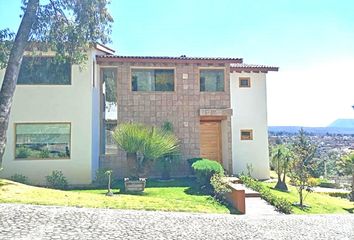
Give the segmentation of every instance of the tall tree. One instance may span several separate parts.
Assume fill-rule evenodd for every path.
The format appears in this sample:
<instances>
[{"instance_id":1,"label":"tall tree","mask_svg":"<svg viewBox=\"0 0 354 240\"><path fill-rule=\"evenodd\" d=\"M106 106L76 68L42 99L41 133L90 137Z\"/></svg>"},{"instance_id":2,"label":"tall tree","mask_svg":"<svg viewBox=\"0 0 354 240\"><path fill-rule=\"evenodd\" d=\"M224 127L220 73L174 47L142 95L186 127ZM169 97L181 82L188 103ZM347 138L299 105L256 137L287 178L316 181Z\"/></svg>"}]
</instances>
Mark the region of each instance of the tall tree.
<instances>
[{"instance_id":1,"label":"tall tree","mask_svg":"<svg viewBox=\"0 0 354 240\"><path fill-rule=\"evenodd\" d=\"M12 38L15 34L11 33L8 29L0 30L0 67L6 67L6 70L0 92L0 169L1 167L6 144L6 133L8 126L12 103L18 76L24 53L28 49L53 50L56 54L56 59L60 61L69 61L73 64L82 64L87 58L87 51L91 43L99 42L104 44L110 42L111 24L114 21L108 11L107 6L110 0L56 0L42 1L46 3L40 4L40 0L22 0L23 5L22 9L24 13L18 30L14 39Z\"/></svg>"},{"instance_id":2,"label":"tall tree","mask_svg":"<svg viewBox=\"0 0 354 240\"><path fill-rule=\"evenodd\" d=\"M286 184L286 176L288 172L289 165L292 159L292 153L288 147L288 146L281 144L275 146L272 150L271 163L275 170L277 174L278 178L277 185L276 183L275 188L280 190L287 191L288 189L287 185Z\"/></svg>"},{"instance_id":3,"label":"tall tree","mask_svg":"<svg viewBox=\"0 0 354 240\"><path fill-rule=\"evenodd\" d=\"M341 158L337 161L337 165L338 171L340 175L351 175L352 177L352 188L351 192L350 201L353 201L354 203L354 152L351 153L346 155Z\"/></svg>"},{"instance_id":4,"label":"tall tree","mask_svg":"<svg viewBox=\"0 0 354 240\"><path fill-rule=\"evenodd\" d=\"M304 205L303 203L304 201L304 191L309 185L308 181L311 176L310 171L315 167L315 163L313 159L316 152L316 146L310 142L305 133L303 129L301 129L296 140L293 144L293 151L295 155L290 168L290 177L293 183L296 187L298 191L299 195L299 205L302 209Z\"/></svg>"}]
</instances>

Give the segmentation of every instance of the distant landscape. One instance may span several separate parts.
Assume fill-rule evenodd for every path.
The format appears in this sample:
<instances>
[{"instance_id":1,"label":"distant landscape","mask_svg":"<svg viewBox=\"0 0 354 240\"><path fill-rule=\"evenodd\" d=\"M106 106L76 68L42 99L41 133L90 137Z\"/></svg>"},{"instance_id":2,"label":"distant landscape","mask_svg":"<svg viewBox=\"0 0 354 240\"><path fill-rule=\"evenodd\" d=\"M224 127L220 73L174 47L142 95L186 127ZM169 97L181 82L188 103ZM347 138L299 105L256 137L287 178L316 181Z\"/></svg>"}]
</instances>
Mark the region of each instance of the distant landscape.
<instances>
[{"instance_id":1,"label":"distant landscape","mask_svg":"<svg viewBox=\"0 0 354 240\"><path fill-rule=\"evenodd\" d=\"M354 119L337 119L337 120L330 124L329 126L325 127L313 127L291 126L269 126L267 131L275 133L284 132L292 134L293 133L297 133L302 127L306 132L311 133L316 135L337 134L351 135L354 134Z\"/></svg>"}]
</instances>

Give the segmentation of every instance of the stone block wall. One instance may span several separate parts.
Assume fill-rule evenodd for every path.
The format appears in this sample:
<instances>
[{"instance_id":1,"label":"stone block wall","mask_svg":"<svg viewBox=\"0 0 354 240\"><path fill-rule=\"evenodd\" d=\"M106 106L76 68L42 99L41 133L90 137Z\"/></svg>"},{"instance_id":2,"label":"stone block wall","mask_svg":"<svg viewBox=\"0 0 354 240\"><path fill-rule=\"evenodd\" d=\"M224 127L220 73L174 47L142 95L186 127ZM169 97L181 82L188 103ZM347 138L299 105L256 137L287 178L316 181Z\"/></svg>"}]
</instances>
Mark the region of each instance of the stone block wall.
<instances>
[{"instance_id":1,"label":"stone block wall","mask_svg":"<svg viewBox=\"0 0 354 240\"><path fill-rule=\"evenodd\" d=\"M103 65L117 68L117 86L118 124L125 122L137 122L161 127L164 122L168 121L173 124L174 132L181 141L181 164L175 167L172 174L176 176L189 175L189 169L185 160L200 156L200 141L199 137L200 113L200 109L214 109L218 114L222 114L222 109L226 109L230 110L230 71L229 64L176 63L132 62L110 62ZM149 68L170 68L175 70L175 92L147 92L131 91L131 69L135 67L140 68L144 67ZM225 92L200 92L199 79L199 68L225 68ZM226 139L229 144L226 151L228 153L223 155L224 166L227 170L231 165L231 125L230 115L225 119ZM118 156L114 161L111 157L109 166L116 166L121 175L122 169L126 169L126 154L120 150ZM220 112L216 111L220 108Z\"/></svg>"}]
</instances>

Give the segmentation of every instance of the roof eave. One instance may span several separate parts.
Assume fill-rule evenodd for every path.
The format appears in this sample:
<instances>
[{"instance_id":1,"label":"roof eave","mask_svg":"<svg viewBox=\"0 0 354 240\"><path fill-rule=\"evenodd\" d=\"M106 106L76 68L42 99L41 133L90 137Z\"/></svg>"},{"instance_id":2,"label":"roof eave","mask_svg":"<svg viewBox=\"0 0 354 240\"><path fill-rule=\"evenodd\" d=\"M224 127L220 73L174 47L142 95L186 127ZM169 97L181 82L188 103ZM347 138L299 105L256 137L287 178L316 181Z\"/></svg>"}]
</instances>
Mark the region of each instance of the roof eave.
<instances>
[{"instance_id":1,"label":"roof eave","mask_svg":"<svg viewBox=\"0 0 354 240\"><path fill-rule=\"evenodd\" d=\"M261 72L266 73L270 71L279 71L279 67L230 67L230 72Z\"/></svg>"},{"instance_id":2,"label":"roof eave","mask_svg":"<svg viewBox=\"0 0 354 240\"><path fill-rule=\"evenodd\" d=\"M240 63L244 62L242 58L232 58L228 59L208 58L202 59L204 58L181 58L175 57L177 58L171 57L135 57L123 56L125 57L119 56L97 56L97 61L98 63L119 62L132 62L137 63L135 62L144 63L150 62L161 63L208 63L221 64Z\"/></svg>"},{"instance_id":3,"label":"roof eave","mask_svg":"<svg viewBox=\"0 0 354 240\"><path fill-rule=\"evenodd\" d=\"M112 49L104 45L99 43L95 43L94 46L95 49L103 52L107 54L112 55L115 53L115 50Z\"/></svg>"}]
</instances>

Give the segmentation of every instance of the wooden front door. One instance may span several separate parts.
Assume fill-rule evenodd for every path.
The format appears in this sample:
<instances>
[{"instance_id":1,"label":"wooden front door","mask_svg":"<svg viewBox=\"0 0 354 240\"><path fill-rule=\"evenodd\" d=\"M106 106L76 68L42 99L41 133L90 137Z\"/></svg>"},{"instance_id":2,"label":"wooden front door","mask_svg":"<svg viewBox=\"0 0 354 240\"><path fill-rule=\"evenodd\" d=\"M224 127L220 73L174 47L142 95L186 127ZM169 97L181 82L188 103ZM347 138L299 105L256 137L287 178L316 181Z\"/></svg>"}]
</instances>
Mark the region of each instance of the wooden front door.
<instances>
[{"instance_id":1,"label":"wooden front door","mask_svg":"<svg viewBox=\"0 0 354 240\"><path fill-rule=\"evenodd\" d=\"M201 121L200 124L200 147L201 157L217 161L221 163L222 162L221 153L221 122L219 121Z\"/></svg>"}]
</instances>

